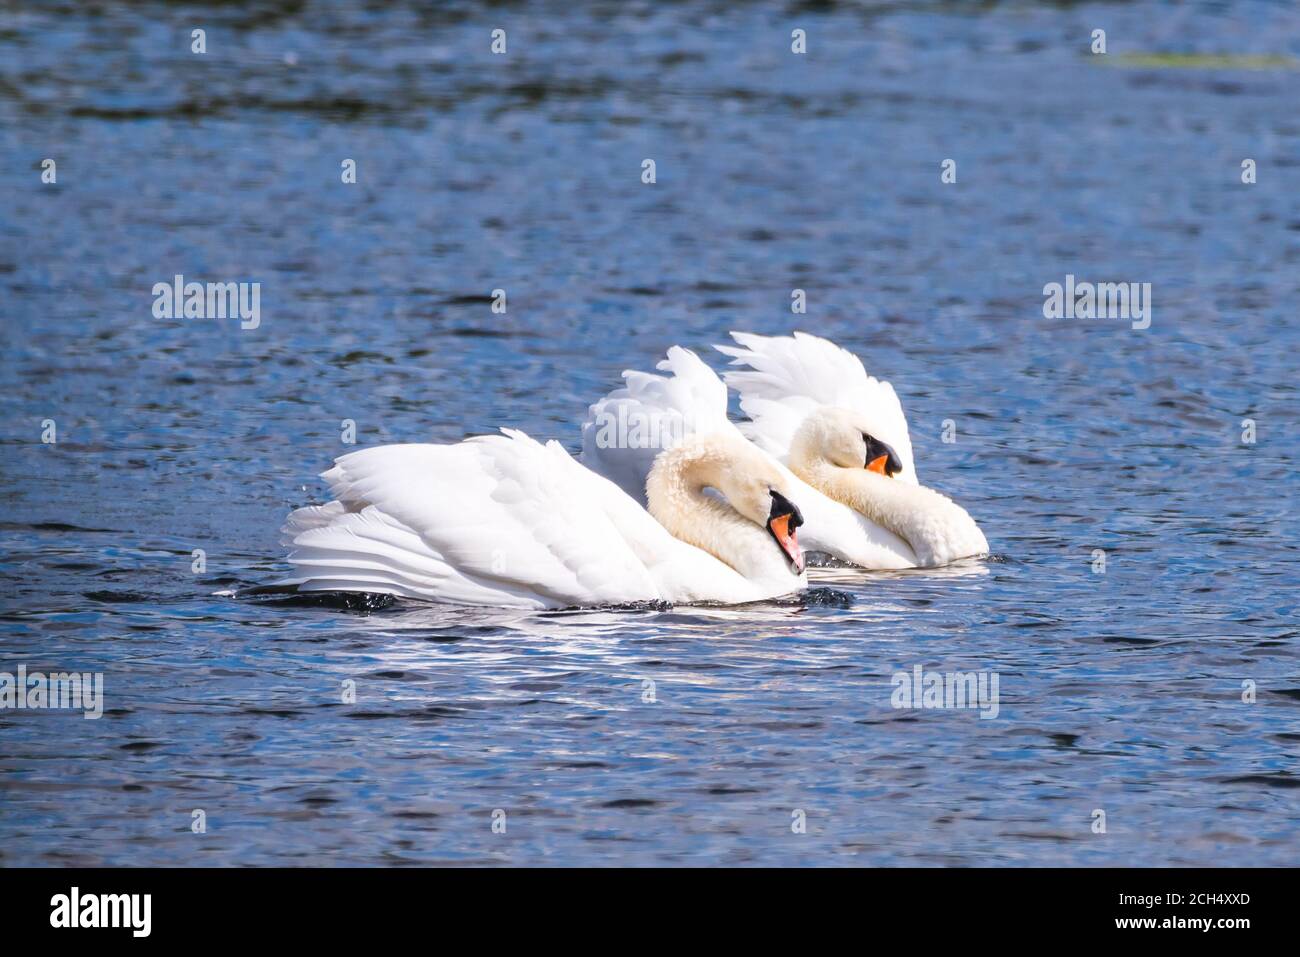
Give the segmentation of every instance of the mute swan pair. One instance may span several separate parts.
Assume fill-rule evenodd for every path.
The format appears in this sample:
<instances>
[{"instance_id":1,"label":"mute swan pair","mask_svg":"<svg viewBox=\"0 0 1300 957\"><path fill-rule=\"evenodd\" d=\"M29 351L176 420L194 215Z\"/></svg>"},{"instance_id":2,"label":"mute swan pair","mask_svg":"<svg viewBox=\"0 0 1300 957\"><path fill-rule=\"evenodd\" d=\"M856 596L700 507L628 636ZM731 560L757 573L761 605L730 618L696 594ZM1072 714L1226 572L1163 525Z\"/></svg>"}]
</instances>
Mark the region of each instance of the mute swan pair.
<instances>
[{"instance_id":1,"label":"mute swan pair","mask_svg":"<svg viewBox=\"0 0 1300 957\"><path fill-rule=\"evenodd\" d=\"M738 345L715 347L745 368L725 372L725 383L693 352L674 345L657 367L671 377L632 371L624 372L625 386L594 404L583 427L583 462L643 502L645 478L659 449L652 440L646 448L610 435L612 424L643 423L642 433L665 444L690 434L721 434L757 447L780 472L806 516L805 546L864 568L889 569L941 565L989 551L985 536L966 512L945 496L918 484L905 416L892 386L868 376L858 358L825 339L801 333L786 338L731 333ZM738 427L727 418L727 386L737 389L750 420Z\"/></svg>"},{"instance_id":2,"label":"mute swan pair","mask_svg":"<svg viewBox=\"0 0 1300 957\"><path fill-rule=\"evenodd\" d=\"M804 558L796 536L803 517L786 495L784 479L757 450L728 436L697 436L659 455L646 481L649 512L604 478L579 464L554 440L543 445L517 430L503 430L504 435L476 437L454 445L412 444L374 447L342 456L324 476L336 501L293 511L283 531L300 589L383 593L466 604L535 608L557 608L651 601L743 603L788 594L805 586ZM705 493L715 488L726 502Z\"/></svg>"},{"instance_id":3,"label":"mute swan pair","mask_svg":"<svg viewBox=\"0 0 1300 957\"><path fill-rule=\"evenodd\" d=\"M815 336L763 337L732 333L739 347L717 347L749 370L726 373L752 420L739 430L726 416L727 386L692 352L675 346L658 366L672 377L626 371L626 386L594 404L583 428L583 462L577 462L555 441L543 444L513 429L451 445L416 444L381 446L343 455L323 476L336 500L292 512L282 532L295 573L287 582L303 590L360 591L475 605L554 608L652 601L741 603L786 595L807 586L798 530L803 527L808 546L872 569L938 564L988 551L984 536L962 508L916 482L905 418L891 386L868 377L856 357ZM632 416L669 440L649 444L629 442L608 426Z\"/></svg>"}]
</instances>

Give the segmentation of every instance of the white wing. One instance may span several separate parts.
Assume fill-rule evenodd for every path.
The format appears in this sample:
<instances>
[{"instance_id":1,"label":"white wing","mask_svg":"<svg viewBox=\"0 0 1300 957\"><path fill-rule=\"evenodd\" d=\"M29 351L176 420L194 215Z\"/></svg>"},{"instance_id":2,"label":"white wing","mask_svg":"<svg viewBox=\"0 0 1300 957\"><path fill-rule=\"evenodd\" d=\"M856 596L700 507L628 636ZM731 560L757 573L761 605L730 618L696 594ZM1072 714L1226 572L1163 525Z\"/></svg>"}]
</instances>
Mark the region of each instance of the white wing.
<instances>
[{"instance_id":1,"label":"white wing","mask_svg":"<svg viewBox=\"0 0 1300 957\"><path fill-rule=\"evenodd\" d=\"M739 391L741 408L752 420L740 427L757 445L783 461L787 458L793 434L806 416L821 406L837 406L858 412L871 425L871 435L893 447L904 467L898 478L917 481L905 413L891 384L868 375L858 357L827 340L804 333L778 337L731 332L737 346L715 346L744 369L729 369L723 376L727 385Z\"/></svg>"},{"instance_id":2,"label":"white wing","mask_svg":"<svg viewBox=\"0 0 1300 957\"><path fill-rule=\"evenodd\" d=\"M366 591L462 603L545 608L669 599L655 582L656 571L704 559L737 575L717 560L672 538L651 516L607 482L575 462L557 443L541 444L519 432L507 431L505 435L481 437L453 445L410 444L375 447L343 456L324 475L337 501L294 511L283 530L296 576L291 581L306 590Z\"/></svg>"},{"instance_id":3,"label":"white wing","mask_svg":"<svg viewBox=\"0 0 1300 957\"><path fill-rule=\"evenodd\" d=\"M727 419L727 388L714 371L692 351L674 345L656 367L671 376L627 370L622 373L625 385L593 404L582 427L583 442L582 463L611 481L642 505L646 503L644 483L657 454L693 435L721 431L735 433L736 426Z\"/></svg>"}]
</instances>

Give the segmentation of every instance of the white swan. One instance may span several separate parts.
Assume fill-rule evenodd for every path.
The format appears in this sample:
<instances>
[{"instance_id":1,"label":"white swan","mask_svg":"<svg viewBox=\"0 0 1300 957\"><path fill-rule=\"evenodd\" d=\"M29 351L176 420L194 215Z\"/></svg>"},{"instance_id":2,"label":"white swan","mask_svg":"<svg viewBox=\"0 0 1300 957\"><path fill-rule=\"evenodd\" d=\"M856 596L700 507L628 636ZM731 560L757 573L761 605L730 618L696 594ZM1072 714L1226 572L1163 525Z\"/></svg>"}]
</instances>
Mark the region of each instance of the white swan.
<instances>
[{"instance_id":1,"label":"white swan","mask_svg":"<svg viewBox=\"0 0 1300 957\"><path fill-rule=\"evenodd\" d=\"M610 482L577 463L557 442L542 444L517 431L503 429L504 435L479 437L453 445L416 444L381 446L344 455L323 475L336 501L293 511L282 531L295 572L286 582L302 590L361 591L473 605L539 608L590 606L644 601L741 603L780 596L807 587L796 531L803 519L789 498L783 475L747 443L726 435L700 435L657 457L648 479L649 513Z\"/></svg>"},{"instance_id":2,"label":"white swan","mask_svg":"<svg viewBox=\"0 0 1300 957\"><path fill-rule=\"evenodd\" d=\"M724 435L755 448L727 416L727 388L717 374L692 351L674 345L656 367L668 376L629 370L622 373L626 385L593 404L583 425L582 463L615 483L630 496L645 503L646 479L659 452L696 434ZM771 467L778 470L805 518L803 545L810 551L824 552L867 569L908 568L919 563L909 543L888 529L811 487L773 456L765 455Z\"/></svg>"},{"instance_id":3,"label":"white swan","mask_svg":"<svg viewBox=\"0 0 1300 957\"><path fill-rule=\"evenodd\" d=\"M737 345L715 347L746 368L725 371L724 381L740 393L742 410L751 418L741 428L756 445L782 462L809 485L878 524L891 529L908 542L920 566L935 566L989 552L986 537L968 513L944 495L918 484L906 418L891 384L868 376L859 358L827 340L796 331L793 336L771 337L732 332ZM811 520L806 540L811 549L814 529Z\"/></svg>"}]
</instances>

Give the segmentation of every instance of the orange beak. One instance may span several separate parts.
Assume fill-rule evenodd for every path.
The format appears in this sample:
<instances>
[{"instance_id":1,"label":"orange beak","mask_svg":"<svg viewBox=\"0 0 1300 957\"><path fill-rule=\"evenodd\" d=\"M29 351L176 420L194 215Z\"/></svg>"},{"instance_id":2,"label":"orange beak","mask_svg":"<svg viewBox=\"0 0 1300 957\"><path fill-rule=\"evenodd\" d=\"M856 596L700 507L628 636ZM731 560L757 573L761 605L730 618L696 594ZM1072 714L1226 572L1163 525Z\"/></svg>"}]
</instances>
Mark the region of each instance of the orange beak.
<instances>
[{"instance_id":1,"label":"orange beak","mask_svg":"<svg viewBox=\"0 0 1300 957\"><path fill-rule=\"evenodd\" d=\"M786 514L772 517L768 523L768 529L788 558L796 574L802 573L804 569L804 555L798 542L796 529L789 526L793 515Z\"/></svg>"},{"instance_id":2,"label":"orange beak","mask_svg":"<svg viewBox=\"0 0 1300 957\"><path fill-rule=\"evenodd\" d=\"M888 455L881 455L866 464L866 469L872 472L882 475L887 475L886 468L888 460Z\"/></svg>"}]
</instances>

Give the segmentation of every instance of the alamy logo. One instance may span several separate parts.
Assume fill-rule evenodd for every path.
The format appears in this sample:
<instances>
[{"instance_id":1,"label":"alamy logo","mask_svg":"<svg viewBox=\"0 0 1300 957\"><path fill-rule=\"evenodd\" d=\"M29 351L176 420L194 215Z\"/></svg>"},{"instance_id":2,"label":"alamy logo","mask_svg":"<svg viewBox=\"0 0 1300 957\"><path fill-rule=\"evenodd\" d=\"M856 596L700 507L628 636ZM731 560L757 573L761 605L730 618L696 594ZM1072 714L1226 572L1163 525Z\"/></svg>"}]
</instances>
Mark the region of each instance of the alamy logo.
<instances>
[{"instance_id":1,"label":"alamy logo","mask_svg":"<svg viewBox=\"0 0 1300 957\"><path fill-rule=\"evenodd\" d=\"M1132 330L1146 330L1152 322L1151 283L1076 283L1074 274L1067 274L1065 283L1048 283L1043 288L1044 297L1043 314L1045 318L1097 318L1130 320Z\"/></svg>"},{"instance_id":2,"label":"alamy logo","mask_svg":"<svg viewBox=\"0 0 1300 957\"><path fill-rule=\"evenodd\" d=\"M597 430L595 443L598 448L636 449L645 448L666 450L679 444L697 431L691 414L669 410L652 414L635 410L629 411L626 405L620 404L615 411L603 410L595 416L593 424Z\"/></svg>"},{"instance_id":3,"label":"alamy logo","mask_svg":"<svg viewBox=\"0 0 1300 957\"><path fill-rule=\"evenodd\" d=\"M55 928L131 928L135 938L148 937L151 931L151 894L81 894L78 887L73 886L69 894L58 894L51 898L50 925Z\"/></svg>"},{"instance_id":4,"label":"alamy logo","mask_svg":"<svg viewBox=\"0 0 1300 957\"><path fill-rule=\"evenodd\" d=\"M891 705L897 709L980 709L980 719L995 719L999 712L999 672L949 672L925 671L920 664L914 666L911 672L901 671L895 673L892 678L894 690L891 696Z\"/></svg>"},{"instance_id":5,"label":"alamy logo","mask_svg":"<svg viewBox=\"0 0 1300 957\"><path fill-rule=\"evenodd\" d=\"M154 297L153 314L156 319L185 318L214 319L239 318L242 330L256 329L260 324L260 282L185 282L183 275L176 273L172 283L158 282L151 288Z\"/></svg>"},{"instance_id":6,"label":"alamy logo","mask_svg":"<svg viewBox=\"0 0 1300 957\"><path fill-rule=\"evenodd\" d=\"M26 664L18 665L16 673L0 672L0 710L53 709L82 710L86 719L97 719L103 715L103 673L72 673L56 672L48 674L37 672L28 673Z\"/></svg>"}]
</instances>

